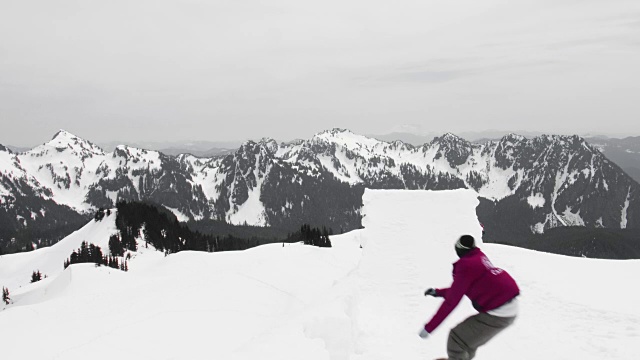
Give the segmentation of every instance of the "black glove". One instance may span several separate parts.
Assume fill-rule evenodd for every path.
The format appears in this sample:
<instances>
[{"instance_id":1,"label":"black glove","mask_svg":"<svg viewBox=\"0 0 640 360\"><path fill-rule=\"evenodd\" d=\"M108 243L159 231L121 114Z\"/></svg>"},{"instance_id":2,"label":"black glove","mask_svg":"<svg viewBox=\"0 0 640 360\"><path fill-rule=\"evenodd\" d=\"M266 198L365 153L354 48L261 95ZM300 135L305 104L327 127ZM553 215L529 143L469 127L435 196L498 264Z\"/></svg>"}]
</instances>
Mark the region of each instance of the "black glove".
<instances>
[{"instance_id":1,"label":"black glove","mask_svg":"<svg viewBox=\"0 0 640 360\"><path fill-rule=\"evenodd\" d=\"M436 290L433 288L429 288L424 292L424 296L429 296L438 297Z\"/></svg>"}]
</instances>

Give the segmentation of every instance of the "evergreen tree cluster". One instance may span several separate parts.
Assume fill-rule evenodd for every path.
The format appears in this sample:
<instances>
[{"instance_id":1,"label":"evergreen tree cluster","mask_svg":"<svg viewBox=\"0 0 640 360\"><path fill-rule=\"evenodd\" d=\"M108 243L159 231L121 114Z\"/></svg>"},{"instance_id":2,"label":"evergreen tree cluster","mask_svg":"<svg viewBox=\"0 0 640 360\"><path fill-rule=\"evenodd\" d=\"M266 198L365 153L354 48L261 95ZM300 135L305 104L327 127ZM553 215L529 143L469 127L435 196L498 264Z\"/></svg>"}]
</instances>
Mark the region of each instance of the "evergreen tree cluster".
<instances>
[{"instance_id":1,"label":"evergreen tree cluster","mask_svg":"<svg viewBox=\"0 0 640 360\"><path fill-rule=\"evenodd\" d=\"M222 220L208 219L204 219L196 221L190 220L186 224L192 232L198 232L220 238L224 238L230 235L237 239L258 239L258 241L266 241L273 240L273 242L280 242L284 239L294 230L298 229L300 225L283 227L269 226L265 227L261 226L241 225L236 225L228 223Z\"/></svg>"},{"instance_id":2,"label":"evergreen tree cluster","mask_svg":"<svg viewBox=\"0 0 640 360\"><path fill-rule=\"evenodd\" d=\"M309 245L321 247L331 247L331 242L329 236L333 234L332 230L325 227L319 228L312 227L307 224L301 226L299 231L289 236L289 242L302 241L305 245Z\"/></svg>"},{"instance_id":3,"label":"evergreen tree cluster","mask_svg":"<svg viewBox=\"0 0 640 360\"><path fill-rule=\"evenodd\" d=\"M120 230L121 238L110 238L110 248L111 254L120 254L122 247L127 248L127 244L134 245L137 237L142 236L147 245L151 245L158 250L170 254L185 250L215 252L244 250L261 245L273 243L303 241L300 236L294 238L285 234L284 229L276 232L261 231L248 226L236 226L219 221L207 221L206 234L190 229L187 225L180 223L174 215L162 207L151 204L138 202L119 202L117 206L116 227ZM254 233L272 237L266 238L255 236L249 236ZM238 232L250 237L237 236ZM117 241L124 245L120 246Z\"/></svg>"},{"instance_id":4,"label":"evergreen tree cluster","mask_svg":"<svg viewBox=\"0 0 640 360\"><path fill-rule=\"evenodd\" d=\"M126 202L122 201L117 203L116 226L120 232L120 238L118 239L124 248L134 251L137 249L136 238L142 236L147 245L151 245L158 250L170 254L185 250L202 251L214 251L214 238L197 232L192 232L187 226L180 223L175 216L171 216L154 205L137 202ZM119 247L116 243L116 239L110 239L110 244L115 243L113 254L118 253Z\"/></svg>"},{"instance_id":5,"label":"evergreen tree cluster","mask_svg":"<svg viewBox=\"0 0 640 360\"><path fill-rule=\"evenodd\" d=\"M273 243L277 243L282 242L282 239L265 239L256 237L252 237L248 239L241 238L230 234L225 236L215 236L213 239L213 251L239 251L244 250L262 245Z\"/></svg>"},{"instance_id":6,"label":"evergreen tree cluster","mask_svg":"<svg viewBox=\"0 0 640 360\"><path fill-rule=\"evenodd\" d=\"M137 251L137 246L136 237L132 234L128 234L123 241L120 235L112 235L109 240L108 247L109 245L110 254L114 256L124 256L125 251L128 250L133 251Z\"/></svg>"},{"instance_id":7,"label":"evergreen tree cluster","mask_svg":"<svg viewBox=\"0 0 640 360\"><path fill-rule=\"evenodd\" d=\"M78 250L74 250L71 255L64 263L65 270L70 265L78 263L94 263L97 265L102 265L121 270L128 271L128 264L126 260L120 261L118 257L113 255L109 256L103 255L101 247L83 241L80 248Z\"/></svg>"},{"instance_id":8,"label":"evergreen tree cluster","mask_svg":"<svg viewBox=\"0 0 640 360\"><path fill-rule=\"evenodd\" d=\"M104 257L102 251L100 247L93 244L90 244L85 241L83 241L80 248L76 251L75 249L70 256L70 258L66 260L64 264L65 270L69 265L79 263L94 263L99 265L104 263Z\"/></svg>"},{"instance_id":9,"label":"evergreen tree cluster","mask_svg":"<svg viewBox=\"0 0 640 360\"><path fill-rule=\"evenodd\" d=\"M31 281L29 282L34 283L38 281L42 280L42 275L40 271L38 270L37 270L32 273L31 280Z\"/></svg>"},{"instance_id":10,"label":"evergreen tree cluster","mask_svg":"<svg viewBox=\"0 0 640 360\"><path fill-rule=\"evenodd\" d=\"M105 209L101 207L96 212L94 216L94 220L98 222L103 220L105 216L110 216L111 214L111 210L109 209L105 210Z\"/></svg>"},{"instance_id":11,"label":"evergreen tree cluster","mask_svg":"<svg viewBox=\"0 0 640 360\"><path fill-rule=\"evenodd\" d=\"M120 261L118 257L116 256L109 256L105 258L106 266L124 271L128 271L128 261L126 260Z\"/></svg>"}]
</instances>

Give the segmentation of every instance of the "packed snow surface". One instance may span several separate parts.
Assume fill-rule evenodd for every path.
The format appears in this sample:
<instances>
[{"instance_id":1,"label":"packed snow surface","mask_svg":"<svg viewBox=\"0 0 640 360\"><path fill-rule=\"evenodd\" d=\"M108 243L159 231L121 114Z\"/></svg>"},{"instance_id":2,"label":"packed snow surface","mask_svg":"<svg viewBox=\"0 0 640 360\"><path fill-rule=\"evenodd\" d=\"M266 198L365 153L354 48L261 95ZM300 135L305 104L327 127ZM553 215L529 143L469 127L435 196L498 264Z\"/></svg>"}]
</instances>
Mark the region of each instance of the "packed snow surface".
<instances>
[{"instance_id":1,"label":"packed snow surface","mask_svg":"<svg viewBox=\"0 0 640 360\"><path fill-rule=\"evenodd\" d=\"M442 191L365 191L363 229L332 237L333 248L324 249L296 244L273 244L239 252L207 253L183 252L165 257L154 251L137 254L130 262L128 273L86 264L74 265L63 271L61 262L45 280L28 285L29 274L41 264L60 262L54 250L40 249L32 253L0 256L0 286L9 284L13 303L0 311L0 334L3 359L87 359L125 358L130 359L303 359L307 360L432 359L445 356L448 329L475 312L466 298L427 341L417 337L418 330L433 315L443 300L423 297L425 288L449 286L451 279L451 263L457 260L452 244L464 232L480 238L481 229L475 214L478 194L468 190ZM525 359L637 359L636 345L640 339L640 309L637 305L638 289L629 279L640 271L640 262L571 258L487 243L481 246L495 265L508 270L521 287L521 313L515 324L479 350L477 360ZM92 222L51 249L69 250L78 246L80 238L96 242L113 231L113 215L99 223Z\"/></svg>"}]
</instances>

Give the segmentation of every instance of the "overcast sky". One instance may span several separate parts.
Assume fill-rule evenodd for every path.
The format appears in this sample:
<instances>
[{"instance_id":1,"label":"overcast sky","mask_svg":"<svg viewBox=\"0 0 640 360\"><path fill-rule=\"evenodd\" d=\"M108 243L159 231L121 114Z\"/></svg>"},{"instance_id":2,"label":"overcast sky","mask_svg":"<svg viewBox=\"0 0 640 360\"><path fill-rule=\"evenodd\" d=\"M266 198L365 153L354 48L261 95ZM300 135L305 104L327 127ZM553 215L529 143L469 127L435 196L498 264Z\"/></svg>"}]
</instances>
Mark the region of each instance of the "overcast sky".
<instances>
[{"instance_id":1,"label":"overcast sky","mask_svg":"<svg viewBox=\"0 0 640 360\"><path fill-rule=\"evenodd\" d=\"M365 134L382 134L406 128L416 133L478 131L491 129L540 131L554 133L640 135L640 0L607 0L331 0L315 1L293 0L75 0L0 0L0 143L26 147L47 141L60 127L94 142L125 141L239 140L271 137L281 140L309 137L322 130L338 127Z\"/></svg>"}]
</instances>

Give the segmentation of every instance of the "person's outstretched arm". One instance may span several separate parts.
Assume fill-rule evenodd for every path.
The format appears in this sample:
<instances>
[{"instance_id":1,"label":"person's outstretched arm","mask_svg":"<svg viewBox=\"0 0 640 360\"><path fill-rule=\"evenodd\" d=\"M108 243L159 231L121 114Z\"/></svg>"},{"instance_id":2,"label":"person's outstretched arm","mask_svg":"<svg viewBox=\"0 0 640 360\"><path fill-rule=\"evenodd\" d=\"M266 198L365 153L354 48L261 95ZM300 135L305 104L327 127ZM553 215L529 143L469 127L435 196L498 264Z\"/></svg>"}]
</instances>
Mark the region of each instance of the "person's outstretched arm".
<instances>
[{"instance_id":1,"label":"person's outstretched arm","mask_svg":"<svg viewBox=\"0 0 640 360\"><path fill-rule=\"evenodd\" d=\"M454 280L452 286L447 289L440 289L436 290L436 293L444 297L444 301L429 323L425 324L425 329L428 333L432 333L446 318L453 310L457 306L471 284L472 279L472 275L469 270L462 267L454 269Z\"/></svg>"}]
</instances>

